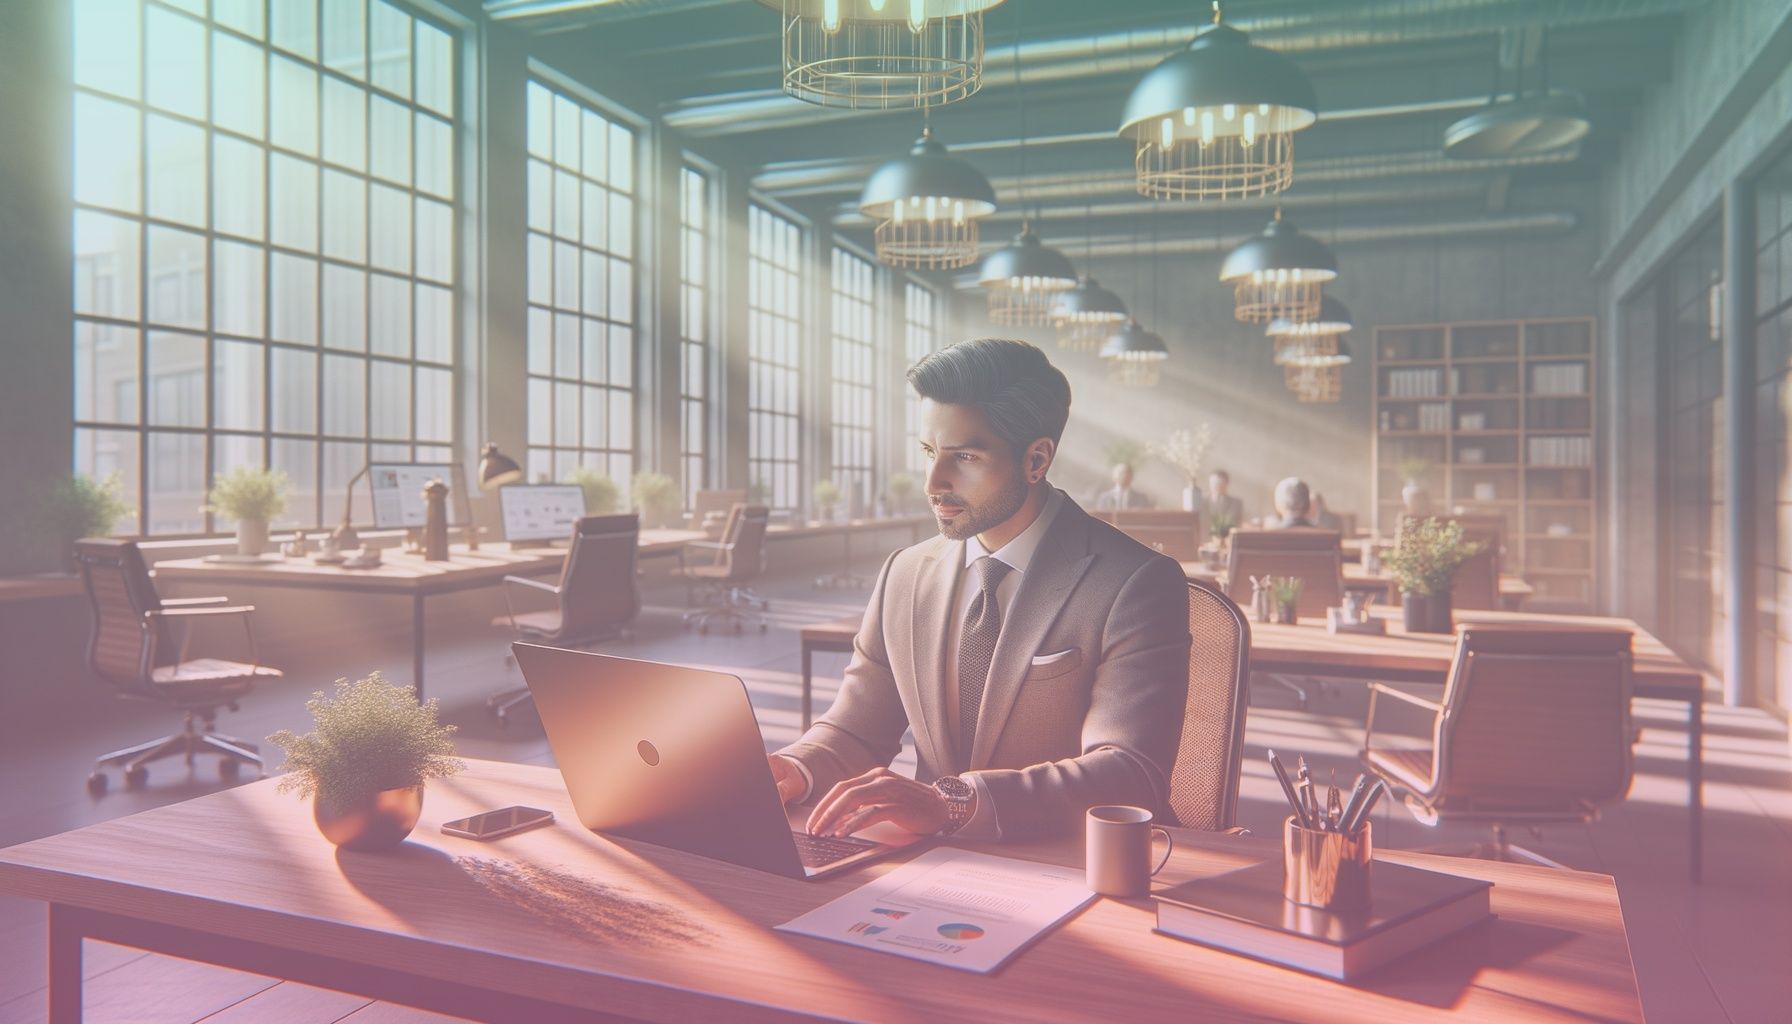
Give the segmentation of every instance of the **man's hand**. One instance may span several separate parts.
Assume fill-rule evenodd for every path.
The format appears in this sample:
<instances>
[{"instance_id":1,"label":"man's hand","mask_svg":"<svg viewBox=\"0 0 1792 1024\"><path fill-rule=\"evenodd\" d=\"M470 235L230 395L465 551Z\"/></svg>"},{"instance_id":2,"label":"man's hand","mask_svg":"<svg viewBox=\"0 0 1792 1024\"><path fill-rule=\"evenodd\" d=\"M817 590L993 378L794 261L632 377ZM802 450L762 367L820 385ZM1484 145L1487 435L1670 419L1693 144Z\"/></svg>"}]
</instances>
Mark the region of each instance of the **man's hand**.
<instances>
[{"instance_id":1,"label":"man's hand","mask_svg":"<svg viewBox=\"0 0 1792 1024\"><path fill-rule=\"evenodd\" d=\"M768 758L780 801L786 805L802 797L807 786L806 780L791 758L780 754L770 754Z\"/></svg>"},{"instance_id":2,"label":"man's hand","mask_svg":"<svg viewBox=\"0 0 1792 1024\"><path fill-rule=\"evenodd\" d=\"M879 767L855 778L838 782L817 806L807 823L807 830L814 835L845 836L882 821L888 821L905 830L919 834L933 834L948 822L945 798L931 786Z\"/></svg>"}]
</instances>

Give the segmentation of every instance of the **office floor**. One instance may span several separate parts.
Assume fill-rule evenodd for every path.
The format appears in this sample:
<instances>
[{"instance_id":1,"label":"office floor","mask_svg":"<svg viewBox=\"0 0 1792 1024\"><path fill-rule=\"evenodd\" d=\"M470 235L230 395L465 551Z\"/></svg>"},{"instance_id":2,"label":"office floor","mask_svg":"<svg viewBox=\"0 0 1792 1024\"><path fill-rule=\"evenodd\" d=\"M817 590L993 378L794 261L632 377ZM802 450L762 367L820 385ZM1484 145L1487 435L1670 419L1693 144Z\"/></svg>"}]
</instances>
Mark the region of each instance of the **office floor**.
<instances>
[{"instance_id":1,"label":"office floor","mask_svg":"<svg viewBox=\"0 0 1792 1024\"><path fill-rule=\"evenodd\" d=\"M1645 1012L1654 1023L1784 1021L1792 991L1785 967L1792 962L1792 763L1784 724L1755 710L1707 709L1706 882L1695 888L1686 879L1683 710L1680 706L1638 702L1643 735L1632 793L1594 825L1515 837L1521 843L1575 867L1614 874L1618 882ZM97 687L59 705L53 714L0 722L0 847L213 791L221 785L210 764L190 775L176 762L154 766L147 790L89 798L81 785L95 754L139 740L174 723L111 700ZM86 956L88 1021L152 1024L304 1024L448 1021L439 1015L91 942ZM616 653L725 667L746 678L770 747L797 734L800 682L796 626L861 609L863 591L817 591L795 579L761 588L775 603L767 635L697 637L679 627L676 592L653 594L634 637L603 649ZM1263 757L1265 747L1309 756L1320 779L1351 776L1365 702L1361 686L1341 681L1300 712L1280 688L1261 686L1248 723L1240 822L1261 834L1276 830L1284 806ZM502 729L483 712L485 695L521 682L504 663L503 632L493 629L432 648L430 693L441 698L446 719L460 726L459 747L468 756L545 764L552 759L533 714L524 710ZM0 897L0 1024L26 1024L44 1017L44 910L40 903ZM401 676L409 658L403 638L355 662L292 666L283 685L256 693L220 727L251 739L284 727L305 728L304 699L336 677L382 666ZM1391 805L1378 815L1378 847L1466 847L1482 837L1468 828L1424 829ZM845 656L817 656L817 708L830 701Z\"/></svg>"}]
</instances>

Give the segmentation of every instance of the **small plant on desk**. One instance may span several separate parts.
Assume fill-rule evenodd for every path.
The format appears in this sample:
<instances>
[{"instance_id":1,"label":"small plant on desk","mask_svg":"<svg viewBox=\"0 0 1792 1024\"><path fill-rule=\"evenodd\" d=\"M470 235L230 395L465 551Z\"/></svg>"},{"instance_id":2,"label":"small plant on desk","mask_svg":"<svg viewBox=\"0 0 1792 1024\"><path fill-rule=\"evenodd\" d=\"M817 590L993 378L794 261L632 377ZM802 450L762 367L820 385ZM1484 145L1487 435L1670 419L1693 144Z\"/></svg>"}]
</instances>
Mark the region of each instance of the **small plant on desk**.
<instances>
[{"instance_id":1,"label":"small plant on desk","mask_svg":"<svg viewBox=\"0 0 1792 1024\"><path fill-rule=\"evenodd\" d=\"M251 466L240 466L215 478L205 511L221 515L236 522L238 553L247 556L260 555L268 545L268 522L285 511L289 480L284 472Z\"/></svg>"},{"instance_id":2,"label":"small plant on desk","mask_svg":"<svg viewBox=\"0 0 1792 1024\"><path fill-rule=\"evenodd\" d=\"M1402 595L1406 627L1409 632L1450 632L1452 627L1451 592L1452 579L1458 567L1481 550L1484 545L1464 540L1461 524L1455 521L1446 522L1432 517L1410 518L1403 520L1395 545L1384 558L1384 572L1391 577Z\"/></svg>"},{"instance_id":3,"label":"small plant on desk","mask_svg":"<svg viewBox=\"0 0 1792 1024\"><path fill-rule=\"evenodd\" d=\"M1271 594L1275 622L1292 624L1296 621L1298 601L1304 589L1304 578L1291 576L1270 577Z\"/></svg>"},{"instance_id":4,"label":"small plant on desk","mask_svg":"<svg viewBox=\"0 0 1792 1024\"><path fill-rule=\"evenodd\" d=\"M631 485L633 504L640 515L642 528L664 528L683 512L683 500L679 489L673 478L661 473L644 471L634 474Z\"/></svg>"},{"instance_id":5,"label":"small plant on desk","mask_svg":"<svg viewBox=\"0 0 1792 1024\"><path fill-rule=\"evenodd\" d=\"M1211 518L1210 529L1211 536L1223 546L1237 526L1234 516L1224 511L1216 511Z\"/></svg>"},{"instance_id":6,"label":"small plant on desk","mask_svg":"<svg viewBox=\"0 0 1792 1024\"><path fill-rule=\"evenodd\" d=\"M819 521L833 521L834 511L842 499L842 489L831 479L824 479L815 484L813 493Z\"/></svg>"},{"instance_id":7,"label":"small plant on desk","mask_svg":"<svg viewBox=\"0 0 1792 1024\"><path fill-rule=\"evenodd\" d=\"M380 849L397 845L410 833L420 814L425 780L451 776L466 767L454 757L453 726L438 723L436 699L419 704L413 688L391 685L377 672L357 681L338 680L334 695L316 692L306 706L315 720L316 730L301 736L284 729L268 737L269 742L286 750L285 775L277 790L313 798L315 819L322 833L338 846L350 849Z\"/></svg>"},{"instance_id":8,"label":"small plant on desk","mask_svg":"<svg viewBox=\"0 0 1792 1024\"><path fill-rule=\"evenodd\" d=\"M584 494L586 515L602 515L614 513L621 507L621 490L611 478L587 466L575 466L564 475L562 482L580 487Z\"/></svg>"}]
</instances>

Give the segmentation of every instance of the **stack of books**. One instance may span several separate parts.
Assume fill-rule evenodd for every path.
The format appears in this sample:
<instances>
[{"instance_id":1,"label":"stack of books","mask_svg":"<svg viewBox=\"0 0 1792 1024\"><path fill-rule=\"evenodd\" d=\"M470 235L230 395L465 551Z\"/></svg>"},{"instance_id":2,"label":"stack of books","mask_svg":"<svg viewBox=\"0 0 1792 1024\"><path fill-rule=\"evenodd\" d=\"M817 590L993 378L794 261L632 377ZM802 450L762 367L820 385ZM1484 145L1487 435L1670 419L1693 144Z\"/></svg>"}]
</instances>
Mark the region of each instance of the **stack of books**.
<instances>
[{"instance_id":1,"label":"stack of books","mask_svg":"<svg viewBox=\"0 0 1792 1024\"><path fill-rule=\"evenodd\" d=\"M1155 894L1159 933L1339 980L1349 981L1443 937L1491 918L1490 891L1493 883L1376 860L1373 864L1370 905L1350 912L1329 911L1294 903L1283 897L1283 864L1274 861L1183 884Z\"/></svg>"}]
</instances>

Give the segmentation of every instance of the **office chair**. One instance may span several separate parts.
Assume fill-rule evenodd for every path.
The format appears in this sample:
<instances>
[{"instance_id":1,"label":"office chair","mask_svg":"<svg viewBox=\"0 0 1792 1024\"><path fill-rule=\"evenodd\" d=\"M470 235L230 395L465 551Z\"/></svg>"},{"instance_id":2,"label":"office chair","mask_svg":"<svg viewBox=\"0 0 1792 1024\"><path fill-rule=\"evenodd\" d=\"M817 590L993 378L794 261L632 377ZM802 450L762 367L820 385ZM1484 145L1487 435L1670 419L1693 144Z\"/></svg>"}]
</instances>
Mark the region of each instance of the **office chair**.
<instances>
[{"instance_id":1,"label":"office chair","mask_svg":"<svg viewBox=\"0 0 1792 1024\"><path fill-rule=\"evenodd\" d=\"M1188 592L1191 641L1188 682L1181 735L1168 782L1168 804L1176 826L1217 831L1231 830L1235 824L1248 704L1250 628L1243 611L1216 586L1191 579Z\"/></svg>"},{"instance_id":2,"label":"office chair","mask_svg":"<svg viewBox=\"0 0 1792 1024\"><path fill-rule=\"evenodd\" d=\"M507 615L494 620L494 624L508 624L516 638L563 646L580 646L622 634L625 626L637 616L642 604L638 578L639 516L631 513L580 518L573 526L570 545L558 584L512 574L503 578ZM531 700L527 686L508 690L488 698L488 707L503 725L510 710ZM513 595L517 588L545 593L555 597L554 609L518 613Z\"/></svg>"},{"instance_id":3,"label":"office chair","mask_svg":"<svg viewBox=\"0 0 1792 1024\"><path fill-rule=\"evenodd\" d=\"M714 622L732 622L740 632L749 624L756 624L762 633L768 627L759 612L769 608L769 603L751 590L749 583L760 576L763 570L765 540L770 510L764 505L735 504L722 537L718 542L696 541L686 545L686 552L706 552L713 557L709 564L684 565L679 571L687 584L688 603L696 603L691 584L700 584L719 593L720 604L714 607L692 608L684 614L685 625L695 625L700 633L706 633Z\"/></svg>"},{"instance_id":4,"label":"office chair","mask_svg":"<svg viewBox=\"0 0 1792 1024\"><path fill-rule=\"evenodd\" d=\"M1327 608L1341 606L1344 590L1340 531L1301 527L1279 529L1247 528L1233 530L1229 538L1226 577L1226 595L1238 604L1252 599L1252 578L1267 575L1298 577L1303 580L1303 588L1295 607L1298 617L1324 617ZM1269 674L1268 679L1293 693L1302 709L1308 708L1309 695L1305 687L1280 674Z\"/></svg>"},{"instance_id":5,"label":"office chair","mask_svg":"<svg viewBox=\"0 0 1792 1024\"><path fill-rule=\"evenodd\" d=\"M1093 514L1142 544L1179 561L1193 561L1199 558L1202 539L1200 512L1168 509L1102 510Z\"/></svg>"},{"instance_id":6,"label":"office chair","mask_svg":"<svg viewBox=\"0 0 1792 1024\"><path fill-rule=\"evenodd\" d=\"M723 489L721 490L697 490L693 496L692 510L689 515L688 524L691 529L703 529L711 513L715 513L725 518L736 504L744 504L747 500L747 489Z\"/></svg>"},{"instance_id":7,"label":"office chair","mask_svg":"<svg viewBox=\"0 0 1792 1024\"><path fill-rule=\"evenodd\" d=\"M1539 823L1596 821L1599 806L1628 793L1633 774L1630 708L1632 683L1631 632L1620 630L1551 628L1520 622L1461 626L1442 702L1431 701L1380 683L1372 683L1361 760L1424 825L1456 820L1490 823L1494 838L1475 847L1471 855L1559 868L1563 865L1507 841L1506 826L1525 823L1535 835ZM1373 732L1377 702L1381 696L1432 712L1431 746L1402 748L1377 746Z\"/></svg>"},{"instance_id":8,"label":"office chair","mask_svg":"<svg viewBox=\"0 0 1792 1024\"><path fill-rule=\"evenodd\" d=\"M256 744L214 732L218 709L238 710L237 700L261 682L281 679L282 672L259 664L250 618L253 605L227 606L225 597L163 599L157 594L140 551L133 541L85 538L75 543L76 557L94 621L86 659L93 672L116 689L118 698L165 704L184 714L183 731L100 756L86 783L91 794L100 795L109 787L105 768L123 765L126 784L134 789L146 784L150 762L182 755L190 768L197 753L218 754L221 777L233 780L243 763L264 769ZM252 661L246 663L213 658L187 658L192 621L234 615L242 621ZM172 624L181 625L179 643L174 642Z\"/></svg>"},{"instance_id":9,"label":"office chair","mask_svg":"<svg viewBox=\"0 0 1792 1024\"><path fill-rule=\"evenodd\" d=\"M1451 578L1450 603L1455 610L1499 610L1502 606L1499 588L1499 563L1495 547L1490 543L1460 564Z\"/></svg>"}]
</instances>

